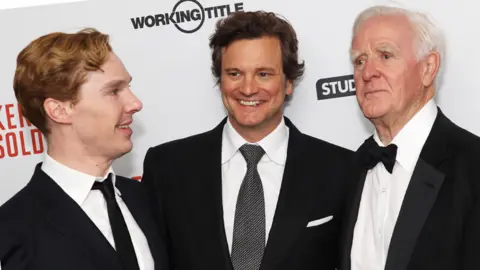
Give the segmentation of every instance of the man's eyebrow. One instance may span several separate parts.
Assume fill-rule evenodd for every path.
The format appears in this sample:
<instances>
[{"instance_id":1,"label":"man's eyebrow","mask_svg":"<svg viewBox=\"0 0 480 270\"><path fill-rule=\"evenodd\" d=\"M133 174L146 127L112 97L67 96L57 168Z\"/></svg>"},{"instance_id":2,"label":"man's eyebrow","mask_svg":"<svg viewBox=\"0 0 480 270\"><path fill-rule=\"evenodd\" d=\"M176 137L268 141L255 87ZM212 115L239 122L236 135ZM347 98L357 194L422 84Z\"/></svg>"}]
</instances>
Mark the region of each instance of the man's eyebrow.
<instances>
[{"instance_id":1,"label":"man's eyebrow","mask_svg":"<svg viewBox=\"0 0 480 270\"><path fill-rule=\"evenodd\" d=\"M122 80L113 80L108 82L104 84L101 88L102 89L108 88L115 87L119 86L123 84L130 84L133 79L131 76L130 79L128 81Z\"/></svg>"}]
</instances>

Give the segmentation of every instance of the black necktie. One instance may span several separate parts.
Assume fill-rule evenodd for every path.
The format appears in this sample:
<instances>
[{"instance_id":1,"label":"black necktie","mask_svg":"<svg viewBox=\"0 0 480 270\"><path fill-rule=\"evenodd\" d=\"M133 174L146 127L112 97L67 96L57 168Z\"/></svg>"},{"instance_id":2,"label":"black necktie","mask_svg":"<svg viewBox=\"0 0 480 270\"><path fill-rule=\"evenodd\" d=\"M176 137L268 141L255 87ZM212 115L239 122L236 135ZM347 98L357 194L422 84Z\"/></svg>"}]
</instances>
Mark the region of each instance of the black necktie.
<instances>
[{"instance_id":1,"label":"black necktie","mask_svg":"<svg viewBox=\"0 0 480 270\"><path fill-rule=\"evenodd\" d=\"M124 270L139 270L137 259L130 235L123 216L115 198L115 193L112 180L112 175L111 172L103 182L95 182L92 189L97 189L101 191L107 203L108 214L117 253L122 264Z\"/></svg>"},{"instance_id":2,"label":"black necktie","mask_svg":"<svg viewBox=\"0 0 480 270\"><path fill-rule=\"evenodd\" d=\"M239 148L246 161L247 165L247 171L240 188L237 200L234 221L232 248L231 257L233 266L235 270L259 270L265 247L266 236L265 231L265 207L263 187L257 168L258 163L265 152L260 146L246 144Z\"/></svg>"},{"instance_id":3,"label":"black necktie","mask_svg":"<svg viewBox=\"0 0 480 270\"><path fill-rule=\"evenodd\" d=\"M362 165L367 169L371 169L376 166L377 162L382 162L389 173L391 174L396 160L397 148L396 144L391 144L385 147L379 146L372 137L368 138L361 147L361 151L360 156Z\"/></svg>"}]
</instances>

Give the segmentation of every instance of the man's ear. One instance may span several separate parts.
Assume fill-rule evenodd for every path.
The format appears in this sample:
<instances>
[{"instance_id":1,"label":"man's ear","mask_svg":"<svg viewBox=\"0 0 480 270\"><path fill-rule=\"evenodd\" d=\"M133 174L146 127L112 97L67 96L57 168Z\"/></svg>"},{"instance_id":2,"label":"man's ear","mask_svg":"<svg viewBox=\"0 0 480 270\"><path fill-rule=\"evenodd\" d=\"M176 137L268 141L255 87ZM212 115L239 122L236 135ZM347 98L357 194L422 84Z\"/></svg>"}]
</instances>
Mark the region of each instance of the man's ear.
<instances>
[{"instance_id":1,"label":"man's ear","mask_svg":"<svg viewBox=\"0 0 480 270\"><path fill-rule=\"evenodd\" d=\"M46 114L50 119L52 121L56 123L63 124L71 124L74 111L73 109L73 105L71 101L61 101L51 98L47 98L44 102L43 106Z\"/></svg>"},{"instance_id":2,"label":"man's ear","mask_svg":"<svg viewBox=\"0 0 480 270\"><path fill-rule=\"evenodd\" d=\"M436 52L431 52L424 58L423 62L422 82L423 86L427 88L434 84L440 65L440 60L441 62L440 55Z\"/></svg>"},{"instance_id":3,"label":"man's ear","mask_svg":"<svg viewBox=\"0 0 480 270\"><path fill-rule=\"evenodd\" d=\"M290 80L286 80L285 91L285 95L287 96L291 96L293 93L293 82Z\"/></svg>"}]
</instances>

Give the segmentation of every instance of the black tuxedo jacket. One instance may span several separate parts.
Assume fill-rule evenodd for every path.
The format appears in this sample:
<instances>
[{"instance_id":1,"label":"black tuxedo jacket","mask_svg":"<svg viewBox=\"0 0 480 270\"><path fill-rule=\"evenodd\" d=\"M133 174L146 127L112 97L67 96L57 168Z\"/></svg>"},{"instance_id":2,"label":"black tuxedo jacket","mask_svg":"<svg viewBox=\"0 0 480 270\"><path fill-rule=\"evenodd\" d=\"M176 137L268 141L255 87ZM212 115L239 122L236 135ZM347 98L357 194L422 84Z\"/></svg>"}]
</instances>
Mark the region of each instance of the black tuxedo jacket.
<instances>
[{"instance_id":1,"label":"black tuxedo jacket","mask_svg":"<svg viewBox=\"0 0 480 270\"><path fill-rule=\"evenodd\" d=\"M441 270L480 269L480 203L479 199L480 189L480 138L459 127L449 120L440 110L431 131L422 150L406 192L392 237L387 257L385 270ZM342 234L342 263L341 270L351 270L350 256L354 226L356 222L360 200L367 171L358 167L357 175L358 183L351 196L350 208ZM361 146L357 152L359 158L364 150Z\"/></svg>"},{"instance_id":2,"label":"black tuxedo jacket","mask_svg":"<svg viewBox=\"0 0 480 270\"><path fill-rule=\"evenodd\" d=\"M122 269L118 256L112 246L76 202L71 199L49 176L42 171L40 162L36 168L33 176L25 188L0 207L0 258L2 270L67 270L111 270L117 270ZM122 198L145 235L150 247L156 270L162 270L167 269L167 257L165 253L164 241L160 238L154 218L145 196L144 186L137 181L117 176L116 185L122 194Z\"/></svg>"},{"instance_id":3,"label":"black tuxedo jacket","mask_svg":"<svg viewBox=\"0 0 480 270\"><path fill-rule=\"evenodd\" d=\"M224 228L222 197L222 178L221 167L222 133L226 118L217 127L208 132L163 144L148 150L144 164L144 175L142 181L151 192L153 204L168 236L169 256L177 270L189 270L198 269L233 270ZM289 120L284 118L289 129L289 137L287 157L281 188L272 226L260 270L300 269L305 270L334 270L338 262L338 239L348 177L349 163L353 157L353 152L300 133ZM308 222L333 215L333 220L321 225L307 228Z\"/></svg>"}]
</instances>

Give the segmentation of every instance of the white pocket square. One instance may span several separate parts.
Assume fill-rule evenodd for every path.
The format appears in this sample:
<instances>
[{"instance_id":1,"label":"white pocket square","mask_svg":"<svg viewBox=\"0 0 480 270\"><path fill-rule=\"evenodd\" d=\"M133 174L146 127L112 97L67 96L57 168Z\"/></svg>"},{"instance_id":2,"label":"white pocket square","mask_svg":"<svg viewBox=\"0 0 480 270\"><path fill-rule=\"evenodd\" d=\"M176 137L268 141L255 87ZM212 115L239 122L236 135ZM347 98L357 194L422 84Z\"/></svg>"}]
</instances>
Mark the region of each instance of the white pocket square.
<instances>
[{"instance_id":1,"label":"white pocket square","mask_svg":"<svg viewBox=\"0 0 480 270\"><path fill-rule=\"evenodd\" d=\"M307 227L311 227L320 225L325 223L333 219L333 216L327 216L329 217L325 217L317 220L311 221L307 224Z\"/></svg>"}]
</instances>

